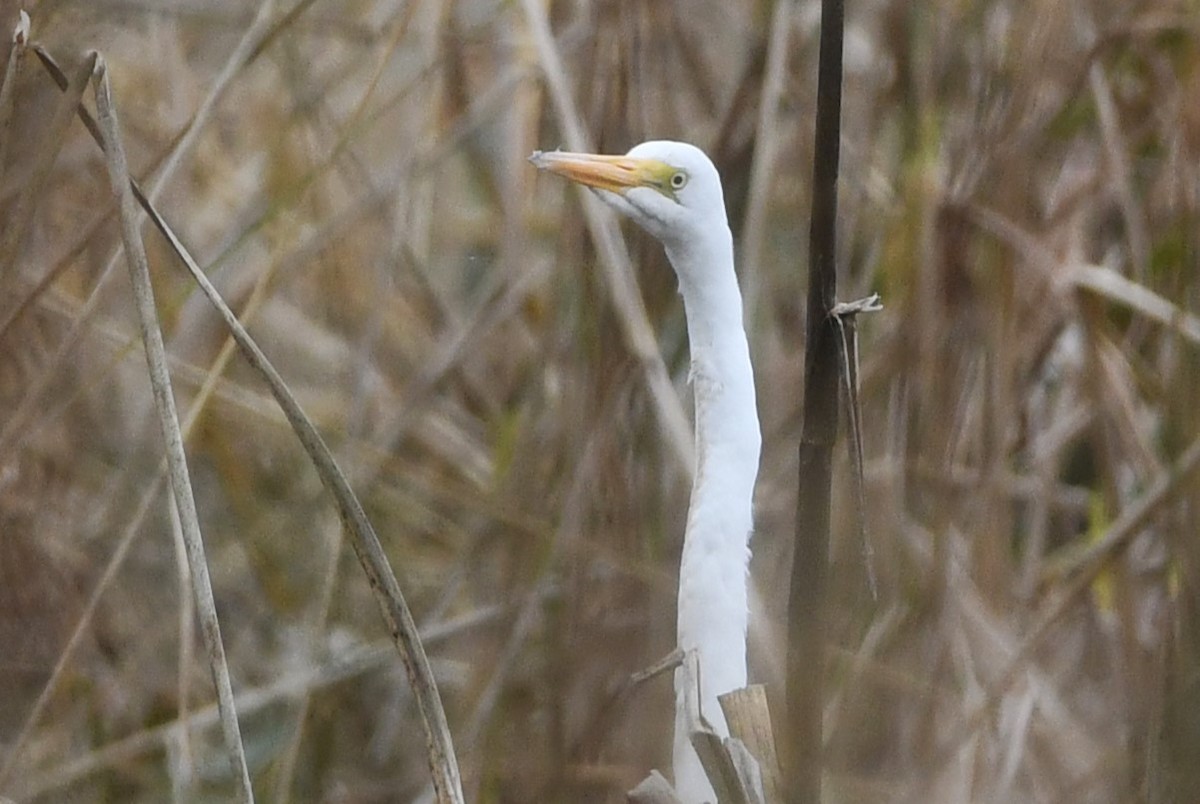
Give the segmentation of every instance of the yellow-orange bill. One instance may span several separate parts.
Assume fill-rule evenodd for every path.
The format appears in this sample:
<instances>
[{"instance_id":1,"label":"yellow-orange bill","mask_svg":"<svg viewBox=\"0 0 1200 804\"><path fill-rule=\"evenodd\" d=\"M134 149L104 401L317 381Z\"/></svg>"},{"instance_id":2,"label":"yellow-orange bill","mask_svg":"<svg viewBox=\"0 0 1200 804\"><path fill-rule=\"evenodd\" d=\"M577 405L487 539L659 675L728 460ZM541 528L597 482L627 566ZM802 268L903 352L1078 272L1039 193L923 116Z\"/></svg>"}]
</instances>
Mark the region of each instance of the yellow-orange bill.
<instances>
[{"instance_id":1,"label":"yellow-orange bill","mask_svg":"<svg viewBox=\"0 0 1200 804\"><path fill-rule=\"evenodd\" d=\"M633 187L657 184L657 168L662 167L656 161L629 157L555 151L549 152L535 151L528 160L538 168L549 171L571 180L591 187L617 192L621 192Z\"/></svg>"}]
</instances>

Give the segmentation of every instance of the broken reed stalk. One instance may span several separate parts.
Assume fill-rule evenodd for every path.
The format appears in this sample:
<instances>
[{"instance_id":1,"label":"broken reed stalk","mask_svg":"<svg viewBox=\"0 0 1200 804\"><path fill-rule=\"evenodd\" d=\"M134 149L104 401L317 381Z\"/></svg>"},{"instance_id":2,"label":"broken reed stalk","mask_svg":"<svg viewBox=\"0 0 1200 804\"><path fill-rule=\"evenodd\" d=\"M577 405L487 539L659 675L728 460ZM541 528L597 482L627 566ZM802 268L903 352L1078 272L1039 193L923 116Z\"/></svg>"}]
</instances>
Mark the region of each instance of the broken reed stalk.
<instances>
[{"instance_id":1,"label":"broken reed stalk","mask_svg":"<svg viewBox=\"0 0 1200 804\"><path fill-rule=\"evenodd\" d=\"M8 58L0 84L0 178L2 178L4 167L7 163L8 147L11 140L11 123L16 83L21 72L26 50L29 43L30 19L26 11L21 9L18 14L17 22L13 30Z\"/></svg>"},{"instance_id":2,"label":"broken reed stalk","mask_svg":"<svg viewBox=\"0 0 1200 804\"><path fill-rule=\"evenodd\" d=\"M837 182L839 167L844 6L842 0L822 0L810 237L810 261L805 360L804 421L799 450L799 478L795 543L788 608L787 713L784 747L787 800L791 804L815 804L821 800L821 774L823 694L824 601L829 552L832 456L838 426L839 350L838 330L831 314L836 299L836 248Z\"/></svg>"},{"instance_id":3,"label":"broken reed stalk","mask_svg":"<svg viewBox=\"0 0 1200 804\"><path fill-rule=\"evenodd\" d=\"M138 217L104 59L93 51L88 58L95 66L93 80L106 164L113 192L118 199L123 241L147 360L148 370L166 448L170 482L184 539L204 644L217 693L222 730L240 802L253 802L253 796L215 604L167 364L167 360L152 289L147 258L138 227Z\"/></svg>"},{"instance_id":4,"label":"broken reed stalk","mask_svg":"<svg viewBox=\"0 0 1200 804\"><path fill-rule=\"evenodd\" d=\"M85 59L69 79L67 87L58 99L49 124L32 148L32 168L28 177L23 181L14 205L9 211L0 242L0 298L6 299L14 295L13 288L17 286L19 270L16 261L33 228L35 207L44 193L44 189L65 139L76 109L91 78L91 63Z\"/></svg>"},{"instance_id":5,"label":"broken reed stalk","mask_svg":"<svg viewBox=\"0 0 1200 804\"><path fill-rule=\"evenodd\" d=\"M651 774L636 787L627 793L627 801L631 804L682 804L668 781L655 769Z\"/></svg>"},{"instance_id":6,"label":"broken reed stalk","mask_svg":"<svg viewBox=\"0 0 1200 804\"><path fill-rule=\"evenodd\" d=\"M774 740L770 733L770 720L765 708L766 698L760 686L758 695L746 688L719 696L720 706L730 720L731 737L723 737L717 734L701 716L699 705L699 674L698 653L689 650L680 669L680 681L690 693L685 703L690 741L698 756L720 804L778 804L779 800L768 799L764 793L764 777L774 769L764 766L750 750L744 737L753 734L752 739Z\"/></svg>"},{"instance_id":7,"label":"broken reed stalk","mask_svg":"<svg viewBox=\"0 0 1200 804\"><path fill-rule=\"evenodd\" d=\"M778 763L776 741L766 695L766 688L759 683L719 695L720 705L729 725L731 736L741 741L756 760L759 768L763 800L769 804L780 804L784 801Z\"/></svg>"},{"instance_id":8,"label":"broken reed stalk","mask_svg":"<svg viewBox=\"0 0 1200 804\"><path fill-rule=\"evenodd\" d=\"M633 675L627 683L625 690L660 673L678 667L680 682L688 693L684 704L690 740L712 785L719 804L783 804L775 745L765 690L762 685L752 685L717 696L729 724L730 736L722 738L700 715L698 654L694 650L686 653L677 648L670 655L645 671ZM674 789L658 771L653 771L638 786L627 792L626 797L631 804L682 804Z\"/></svg>"}]
</instances>

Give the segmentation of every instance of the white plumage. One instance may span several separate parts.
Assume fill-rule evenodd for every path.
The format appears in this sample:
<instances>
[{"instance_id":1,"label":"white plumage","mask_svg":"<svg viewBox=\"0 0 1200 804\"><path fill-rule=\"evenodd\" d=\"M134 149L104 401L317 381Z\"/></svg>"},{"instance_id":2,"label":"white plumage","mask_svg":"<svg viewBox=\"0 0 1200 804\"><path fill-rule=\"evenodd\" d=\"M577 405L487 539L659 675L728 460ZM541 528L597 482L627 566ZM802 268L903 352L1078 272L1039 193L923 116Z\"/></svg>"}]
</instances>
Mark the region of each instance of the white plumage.
<instances>
[{"instance_id":1,"label":"white plumage","mask_svg":"<svg viewBox=\"0 0 1200 804\"><path fill-rule=\"evenodd\" d=\"M660 240L678 277L688 328L695 407L697 460L680 569L677 636L679 647L699 653L701 713L722 737L729 733L716 696L746 685L747 579L753 491L758 469L761 441L749 351L743 323L742 300L734 269L732 238L727 221L719 175L705 153L690 144L654 140L638 145L622 157L556 152L534 154L534 164L596 189L604 200ZM716 800L686 733L680 673L676 673L675 788L686 804Z\"/></svg>"}]
</instances>

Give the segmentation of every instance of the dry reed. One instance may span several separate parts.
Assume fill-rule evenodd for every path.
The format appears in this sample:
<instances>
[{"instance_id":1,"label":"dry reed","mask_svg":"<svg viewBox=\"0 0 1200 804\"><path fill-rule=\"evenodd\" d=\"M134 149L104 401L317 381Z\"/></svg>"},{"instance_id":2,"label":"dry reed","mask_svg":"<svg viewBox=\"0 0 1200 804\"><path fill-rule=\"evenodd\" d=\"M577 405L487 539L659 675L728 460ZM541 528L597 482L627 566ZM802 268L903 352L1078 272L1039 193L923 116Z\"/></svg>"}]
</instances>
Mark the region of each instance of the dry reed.
<instances>
[{"instance_id":1,"label":"dry reed","mask_svg":"<svg viewBox=\"0 0 1200 804\"><path fill-rule=\"evenodd\" d=\"M449 629L428 645L470 801L615 801L668 758L671 693L667 674L623 686L672 648L674 580L689 484L677 411L687 409L686 333L671 271L653 241L594 218L560 184L538 181L525 156L581 137L610 152L654 136L693 140L721 168L745 277L765 443L753 544L752 674L780 704L805 317L795 255L806 253L816 54L814 3L492 3L278 2L267 22L240 4L111 2L32 3L30 37L80 71L84 51L105 53L132 175L159 191L157 206L278 369L355 487L423 632ZM848 3L838 297L883 293L887 308L858 322L863 477L879 596L871 598L854 511L853 460L838 446L826 635L824 788L827 801L1181 801L1200 786L1200 624L1200 407L1200 31L1192 5L1177 0L953 3ZM16 5L0 1L5 83L0 94L0 243L0 762L15 761L1 795L20 800L157 800L233 796L208 673L196 659L160 468L161 448L129 287L111 267L120 235L103 158L32 54L10 54ZM254 793L275 800L416 800L430 780L417 706L353 560L320 483L281 414L157 233L145 242L176 400L195 420L182 426Z\"/></svg>"}]
</instances>

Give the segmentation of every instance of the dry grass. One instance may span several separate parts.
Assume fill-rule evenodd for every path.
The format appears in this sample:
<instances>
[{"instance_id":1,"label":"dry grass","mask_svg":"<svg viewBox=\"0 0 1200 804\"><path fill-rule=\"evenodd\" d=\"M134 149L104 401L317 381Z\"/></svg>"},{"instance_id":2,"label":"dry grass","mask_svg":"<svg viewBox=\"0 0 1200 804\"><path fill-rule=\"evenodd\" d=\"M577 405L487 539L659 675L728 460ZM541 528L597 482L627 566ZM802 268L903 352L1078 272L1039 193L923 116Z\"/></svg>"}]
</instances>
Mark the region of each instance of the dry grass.
<instances>
[{"instance_id":1,"label":"dry grass","mask_svg":"<svg viewBox=\"0 0 1200 804\"><path fill-rule=\"evenodd\" d=\"M835 502L826 770L829 801L1184 801L1200 784L1200 478L1200 323L1200 29L1194 4L1182 0L964 3L851 2L844 145L842 297L882 292L886 310L860 322L866 491L879 597L870 599L854 515L849 455L843 449ZM671 648L675 572L689 484L652 381L572 193L525 166L527 153L567 142L521 3L280 2L248 60L221 78L256 15L239 3L42 2L31 6L32 36L76 70L88 48L105 54L133 174L150 187L167 164L158 205L257 338L325 436L368 510L429 645L471 801L614 801L668 756L670 685L664 676L614 698L623 681ZM2 137L3 262L0 271L0 764L22 729L30 735L1 794L18 800L221 800L233 792L188 600L165 495L155 479L162 451L129 286L111 266L120 232L101 154L76 120L62 124L60 92L27 53ZM337 515L265 388L228 349L220 322L147 226L150 265L180 409L202 403L187 451L255 792L261 800L412 801L429 785L418 715L366 584L342 540ZM555 3L548 8L566 85L595 146L612 152L653 136L691 139L720 166L741 254L766 445L758 493L752 674L778 694L798 434L816 3L774 17L767 4ZM630 229L625 238L670 380L686 396L686 334L672 275L656 244ZM53 688L45 684L85 613L84 628ZM791 24L787 58L769 57L778 24ZM212 96L193 137L180 136Z\"/></svg>"}]
</instances>

